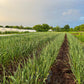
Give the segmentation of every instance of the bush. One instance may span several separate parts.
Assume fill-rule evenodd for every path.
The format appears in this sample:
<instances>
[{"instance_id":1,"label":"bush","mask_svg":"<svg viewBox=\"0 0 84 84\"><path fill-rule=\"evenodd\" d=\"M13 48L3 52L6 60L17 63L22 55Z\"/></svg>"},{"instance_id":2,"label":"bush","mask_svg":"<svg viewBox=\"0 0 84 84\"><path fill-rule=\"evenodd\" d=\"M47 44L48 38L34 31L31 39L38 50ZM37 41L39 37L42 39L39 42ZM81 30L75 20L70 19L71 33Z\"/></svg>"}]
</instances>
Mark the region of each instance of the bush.
<instances>
[{"instance_id":1,"label":"bush","mask_svg":"<svg viewBox=\"0 0 84 84\"><path fill-rule=\"evenodd\" d=\"M3 27L1 24L0 27Z\"/></svg>"}]
</instances>

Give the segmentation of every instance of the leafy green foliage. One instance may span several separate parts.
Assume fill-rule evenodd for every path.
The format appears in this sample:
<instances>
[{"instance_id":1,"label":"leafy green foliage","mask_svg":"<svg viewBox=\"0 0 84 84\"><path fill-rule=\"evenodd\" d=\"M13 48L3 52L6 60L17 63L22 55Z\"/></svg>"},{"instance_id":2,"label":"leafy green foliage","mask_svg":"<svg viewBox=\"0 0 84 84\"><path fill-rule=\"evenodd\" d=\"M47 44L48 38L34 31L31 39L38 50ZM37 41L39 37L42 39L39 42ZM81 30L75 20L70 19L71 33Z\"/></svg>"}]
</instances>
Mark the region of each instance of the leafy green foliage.
<instances>
[{"instance_id":1,"label":"leafy green foliage","mask_svg":"<svg viewBox=\"0 0 84 84\"><path fill-rule=\"evenodd\" d=\"M32 28L34 29L38 32L47 32L50 28L48 24L41 24L43 25L40 24L38 25L36 25Z\"/></svg>"},{"instance_id":2,"label":"leafy green foliage","mask_svg":"<svg viewBox=\"0 0 84 84\"><path fill-rule=\"evenodd\" d=\"M77 25L74 29L74 31L80 31L80 27L78 26Z\"/></svg>"},{"instance_id":3,"label":"leafy green foliage","mask_svg":"<svg viewBox=\"0 0 84 84\"><path fill-rule=\"evenodd\" d=\"M69 25L65 25L64 28L64 30L68 32L70 30L70 26Z\"/></svg>"},{"instance_id":4,"label":"leafy green foliage","mask_svg":"<svg viewBox=\"0 0 84 84\"><path fill-rule=\"evenodd\" d=\"M77 26L74 28L74 31L84 31L84 24Z\"/></svg>"},{"instance_id":5,"label":"leafy green foliage","mask_svg":"<svg viewBox=\"0 0 84 84\"><path fill-rule=\"evenodd\" d=\"M54 62L54 60L55 60L57 56L61 45L64 39L65 38L60 38L63 37L64 37L64 33L62 34L58 34L54 40L55 41L48 42L48 43L45 48L43 48L41 52L39 58L38 56L38 60L35 54L35 52L33 53L34 55L33 61L32 59L28 59L30 60L26 63L28 64L24 63L25 64L23 68L21 69L19 66L17 72L13 75L15 76L11 76L10 79L12 79L11 84L13 83L14 84L41 84L45 83L45 81L48 75L49 75L49 71L50 67Z\"/></svg>"},{"instance_id":6,"label":"leafy green foliage","mask_svg":"<svg viewBox=\"0 0 84 84\"><path fill-rule=\"evenodd\" d=\"M49 33L35 33L31 34L33 33L27 33L29 34L18 35L12 36L6 37L8 36L4 37L0 37L1 41L0 42L1 47L0 48L0 53L1 51L0 58L0 64L2 64L6 66L6 64L12 61L14 61L14 58L17 58L18 61L18 58L26 56L29 56L30 53L34 51L35 51L35 50L38 46L39 44L39 46L44 44L46 42L50 40L57 35L54 33L53 33L49 35Z\"/></svg>"},{"instance_id":7,"label":"leafy green foliage","mask_svg":"<svg viewBox=\"0 0 84 84\"><path fill-rule=\"evenodd\" d=\"M54 27L52 30L57 32L61 32L59 31L61 30L59 26Z\"/></svg>"},{"instance_id":8,"label":"leafy green foliage","mask_svg":"<svg viewBox=\"0 0 84 84\"><path fill-rule=\"evenodd\" d=\"M37 31L38 32L45 32L49 30L50 29L53 31L59 32L63 32L76 31L76 32L80 31L84 31L84 24L78 25L80 26L75 26L74 28L70 28L70 26L68 24L61 28L60 26L55 26L57 27L50 26L47 24L41 24L43 25L39 24L34 26L32 27L34 28L30 27L25 27L21 25L22 26L9 26L7 25L4 27L9 28L13 28L24 29L28 29L33 30L33 29ZM1 27L3 27L2 25Z\"/></svg>"},{"instance_id":9,"label":"leafy green foliage","mask_svg":"<svg viewBox=\"0 0 84 84\"><path fill-rule=\"evenodd\" d=\"M74 31L74 29L72 28L70 28L70 31Z\"/></svg>"},{"instance_id":10,"label":"leafy green foliage","mask_svg":"<svg viewBox=\"0 0 84 84\"><path fill-rule=\"evenodd\" d=\"M78 84L83 84L84 82L84 73L83 75L84 71L84 51L81 45L80 46L80 41L76 38L73 36L69 34L68 35L69 46L70 52L69 50L70 54L70 60L71 58L70 62L72 69L73 72L78 82Z\"/></svg>"},{"instance_id":11,"label":"leafy green foliage","mask_svg":"<svg viewBox=\"0 0 84 84\"><path fill-rule=\"evenodd\" d=\"M78 27L80 27L80 31L84 31L84 24L83 24Z\"/></svg>"},{"instance_id":12,"label":"leafy green foliage","mask_svg":"<svg viewBox=\"0 0 84 84\"><path fill-rule=\"evenodd\" d=\"M0 27L3 27L1 24Z\"/></svg>"},{"instance_id":13,"label":"leafy green foliage","mask_svg":"<svg viewBox=\"0 0 84 84\"><path fill-rule=\"evenodd\" d=\"M33 28L31 27L24 27L24 29L28 29L33 30Z\"/></svg>"}]
</instances>

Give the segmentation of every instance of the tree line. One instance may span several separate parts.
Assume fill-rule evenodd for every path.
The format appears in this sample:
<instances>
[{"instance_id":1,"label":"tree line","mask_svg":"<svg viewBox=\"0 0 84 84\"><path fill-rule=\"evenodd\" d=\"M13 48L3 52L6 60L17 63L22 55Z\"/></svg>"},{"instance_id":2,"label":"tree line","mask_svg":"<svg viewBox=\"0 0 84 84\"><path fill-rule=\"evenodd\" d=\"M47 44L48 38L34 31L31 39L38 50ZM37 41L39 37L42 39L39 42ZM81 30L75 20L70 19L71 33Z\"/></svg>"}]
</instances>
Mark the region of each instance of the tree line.
<instances>
[{"instance_id":1,"label":"tree line","mask_svg":"<svg viewBox=\"0 0 84 84\"><path fill-rule=\"evenodd\" d=\"M8 25L4 26L0 25L0 27L11 28L23 29L31 29L32 30L34 28L30 27L25 27L21 25L19 26L10 26Z\"/></svg>"},{"instance_id":2,"label":"tree line","mask_svg":"<svg viewBox=\"0 0 84 84\"><path fill-rule=\"evenodd\" d=\"M51 31L62 32L76 31L84 31L84 24L82 24L73 28L70 28L70 26L68 24L63 27L57 26L56 27L50 26L47 24L39 24L37 25L36 25L32 27L25 27L21 25L22 26L12 26L6 25L5 28L12 28L25 29L33 29L37 31L38 32L46 32L51 29ZM0 27L3 27L1 24Z\"/></svg>"},{"instance_id":3,"label":"tree line","mask_svg":"<svg viewBox=\"0 0 84 84\"><path fill-rule=\"evenodd\" d=\"M60 32L67 32L72 31L70 32L75 31L84 31L84 24L77 26L73 28L71 28L68 24L63 27L58 26L54 27L50 26L47 24L41 24L43 25L39 24L40 25L36 25L32 28L34 29L38 32L39 30L39 32L44 31L42 32L47 31L50 29L53 31Z\"/></svg>"}]
</instances>

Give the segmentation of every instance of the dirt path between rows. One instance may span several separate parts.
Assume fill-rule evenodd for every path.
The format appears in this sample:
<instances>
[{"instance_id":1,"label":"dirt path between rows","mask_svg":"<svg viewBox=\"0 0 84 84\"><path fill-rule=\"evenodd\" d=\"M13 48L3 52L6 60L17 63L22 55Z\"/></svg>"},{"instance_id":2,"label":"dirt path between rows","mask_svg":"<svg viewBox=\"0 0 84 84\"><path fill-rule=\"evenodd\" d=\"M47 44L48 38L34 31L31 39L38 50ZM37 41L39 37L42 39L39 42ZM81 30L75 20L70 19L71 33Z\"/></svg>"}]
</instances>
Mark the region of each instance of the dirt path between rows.
<instances>
[{"instance_id":1,"label":"dirt path between rows","mask_svg":"<svg viewBox=\"0 0 84 84\"><path fill-rule=\"evenodd\" d=\"M67 35L65 34L64 42L63 43L61 47L57 57L54 63L51 67L50 70L51 68L50 74L47 80L46 81L47 84L76 84L75 79L75 77L72 72L71 69L69 62L69 48L68 44Z\"/></svg>"}]
</instances>

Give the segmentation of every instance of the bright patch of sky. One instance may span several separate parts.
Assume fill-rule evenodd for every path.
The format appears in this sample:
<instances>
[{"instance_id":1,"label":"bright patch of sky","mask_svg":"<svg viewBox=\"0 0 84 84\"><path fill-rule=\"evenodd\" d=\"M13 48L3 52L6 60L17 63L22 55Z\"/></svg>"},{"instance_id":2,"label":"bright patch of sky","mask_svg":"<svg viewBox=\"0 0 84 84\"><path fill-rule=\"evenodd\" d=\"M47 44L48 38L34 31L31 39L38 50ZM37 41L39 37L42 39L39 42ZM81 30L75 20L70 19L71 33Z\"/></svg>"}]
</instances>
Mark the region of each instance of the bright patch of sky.
<instances>
[{"instance_id":1,"label":"bright patch of sky","mask_svg":"<svg viewBox=\"0 0 84 84\"><path fill-rule=\"evenodd\" d=\"M84 17L80 17L80 20L84 20Z\"/></svg>"},{"instance_id":2,"label":"bright patch of sky","mask_svg":"<svg viewBox=\"0 0 84 84\"><path fill-rule=\"evenodd\" d=\"M66 24L68 24L72 27L75 27L77 25L84 24L84 10L83 12L84 6L84 0L0 0L0 25L20 25L29 26L33 26L37 24L47 23L48 24L52 26L54 26L58 25L62 27L63 26Z\"/></svg>"}]
</instances>

